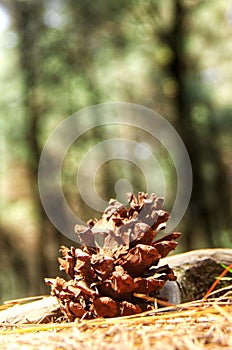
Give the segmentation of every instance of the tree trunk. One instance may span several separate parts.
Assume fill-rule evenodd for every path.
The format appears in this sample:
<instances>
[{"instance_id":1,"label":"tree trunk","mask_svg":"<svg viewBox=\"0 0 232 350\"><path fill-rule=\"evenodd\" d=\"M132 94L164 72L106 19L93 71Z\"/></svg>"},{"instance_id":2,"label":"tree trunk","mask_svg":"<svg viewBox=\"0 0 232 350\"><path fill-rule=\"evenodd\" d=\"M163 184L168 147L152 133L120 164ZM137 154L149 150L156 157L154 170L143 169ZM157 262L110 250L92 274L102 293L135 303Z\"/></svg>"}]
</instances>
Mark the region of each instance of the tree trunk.
<instances>
[{"instance_id":1,"label":"tree trunk","mask_svg":"<svg viewBox=\"0 0 232 350\"><path fill-rule=\"evenodd\" d=\"M196 236L199 241L199 246L208 248L223 244L218 238L218 230L230 230L230 206L228 193L229 183L228 175L221 156L219 147L217 144L217 132L213 126L213 117L210 115L203 125L198 126L192 116L193 112L195 106L201 105L205 107L209 110L209 114L213 114L211 106L211 101L207 95L204 95L204 88L200 78L201 71L198 65L197 59L193 60L188 51L187 44L194 33L190 31L192 27L191 20L195 9L182 0L175 0L173 3L173 20L168 30L160 30L159 36L162 41L171 48L173 57L169 64L165 67L165 74L177 84L177 92L175 97L173 97L173 105L175 109L176 121L175 125L186 147L190 157L193 173L193 186L192 195L186 217L184 249L189 250L198 248ZM213 176L209 176L209 171L205 171L207 163L213 168ZM202 90L202 95L198 92Z\"/></svg>"},{"instance_id":2,"label":"tree trunk","mask_svg":"<svg viewBox=\"0 0 232 350\"><path fill-rule=\"evenodd\" d=\"M225 264L227 266L232 263L232 249L208 249L196 250L164 258L160 262L161 265L168 264L174 271L177 278L177 282L179 286L181 302L186 302L203 298L211 286L224 269L221 264ZM231 285L232 281L220 281L216 288L217 289L227 285Z\"/></svg>"},{"instance_id":3,"label":"tree trunk","mask_svg":"<svg viewBox=\"0 0 232 350\"><path fill-rule=\"evenodd\" d=\"M38 235L36 248L34 254L34 258L29 267L29 284L28 289L31 294L42 292L46 290L43 283L43 277L54 274L57 269L57 264L55 258L60 245L57 233L49 221L42 207L37 186L38 180L38 167L40 158L41 148L39 141L39 125L44 108L43 103L39 95L39 75L41 63L41 54L39 48L39 38L42 34L42 24L43 6L41 2L37 1L11 1L11 7L16 28L19 35L19 58L21 67L23 84L23 103L25 119L25 124L24 141L26 146L27 158L27 165L30 176L29 180L33 196L32 200L38 224Z\"/></svg>"}]
</instances>

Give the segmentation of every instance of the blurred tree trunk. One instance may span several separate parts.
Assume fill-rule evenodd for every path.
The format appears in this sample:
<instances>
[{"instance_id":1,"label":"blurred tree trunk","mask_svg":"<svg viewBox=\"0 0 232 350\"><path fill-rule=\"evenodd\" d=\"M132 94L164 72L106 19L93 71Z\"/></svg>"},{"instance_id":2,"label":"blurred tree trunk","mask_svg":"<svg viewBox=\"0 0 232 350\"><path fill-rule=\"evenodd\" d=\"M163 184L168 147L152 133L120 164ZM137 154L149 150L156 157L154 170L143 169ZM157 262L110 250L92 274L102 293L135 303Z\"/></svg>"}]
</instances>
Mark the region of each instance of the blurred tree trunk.
<instances>
[{"instance_id":1,"label":"blurred tree trunk","mask_svg":"<svg viewBox=\"0 0 232 350\"><path fill-rule=\"evenodd\" d=\"M34 253L34 258L31 263L33 267L29 276L28 287L30 293L44 292L46 290L43 279L46 276L54 275L57 270L57 263L56 258L59 247L59 235L51 225L42 207L38 191L38 168L41 150L39 143L39 125L43 111L43 99L41 98L40 89L39 74L41 62L41 54L39 50L39 38L42 34L42 17L43 11L42 2L34 0L32 1L22 1L18 0L11 2L11 9L19 38L19 55L23 84L23 104L25 116L25 131L24 140L27 151L27 164L30 176L30 183L33 195L34 209L37 215L38 227L38 233L36 249Z\"/></svg>"},{"instance_id":2,"label":"blurred tree trunk","mask_svg":"<svg viewBox=\"0 0 232 350\"><path fill-rule=\"evenodd\" d=\"M185 249L189 250L197 247L197 237L201 240L199 244L208 247L213 247L221 242L215 237L220 233L219 230L229 228L230 209L227 191L229 187L228 182L228 176L219 151L216 141L217 134L212 127L213 123L209 116L208 124L201 131L192 117L193 108L199 103L206 105L210 110L210 102L206 96L202 96L199 101L199 91L203 91L200 80L200 72L197 62L190 57L187 50L187 43L191 33L191 18L194 8L182 0L175 0L173 3L173 21L168 30L159 33L161 40L171 48L173 57L166 69L166 73L170 78L176 82L177 92L173 102L176 112L176 127L188 151L191 161L193 173L193 188L187 217ZM204 169L206 162L211 162L214 169L214 175L210 184ZM193 84L196 88L192 91ZM221 223L221 217L225 219ZM200 6L199 3L193 6Z\"/></svg>"}]
</instances>

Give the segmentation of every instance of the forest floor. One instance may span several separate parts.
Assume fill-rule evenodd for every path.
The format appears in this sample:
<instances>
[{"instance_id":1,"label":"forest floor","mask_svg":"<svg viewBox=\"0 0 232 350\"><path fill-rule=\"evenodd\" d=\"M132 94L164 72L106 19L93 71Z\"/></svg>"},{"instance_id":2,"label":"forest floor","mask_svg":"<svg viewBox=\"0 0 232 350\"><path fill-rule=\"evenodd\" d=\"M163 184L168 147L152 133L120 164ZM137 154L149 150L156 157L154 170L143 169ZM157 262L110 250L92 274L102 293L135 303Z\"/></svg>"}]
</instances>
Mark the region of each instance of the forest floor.
<instances>
[{"instance_id":1,"label":"forest floor","mask_svg":"<svg viewBox=\"0 0 232 350\"><path fill-rule=\"evenodd\" d=\"M231 290L222 296L202 301L195 301L174 306L165 307L138 315L106 319L84 320L72 323L62 322L51 322L44 324L39 323L17 324L2 322L0 330L0 349L33 349L60 350L64 349L111 350L125 350L140 349L173 350L232 349L232 292Z\"/></svg>"}]
</instances>

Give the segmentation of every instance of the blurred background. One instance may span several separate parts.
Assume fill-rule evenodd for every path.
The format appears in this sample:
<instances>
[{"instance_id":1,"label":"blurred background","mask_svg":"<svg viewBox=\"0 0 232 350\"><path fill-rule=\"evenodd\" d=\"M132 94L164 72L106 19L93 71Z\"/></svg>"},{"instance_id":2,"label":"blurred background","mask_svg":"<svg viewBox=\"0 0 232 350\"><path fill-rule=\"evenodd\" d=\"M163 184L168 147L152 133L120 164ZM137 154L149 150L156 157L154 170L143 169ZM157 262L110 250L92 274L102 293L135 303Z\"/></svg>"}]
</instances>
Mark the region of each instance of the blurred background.
<instances>
[{"instance_id":1,"label":"blurred background","mask_svg":"<svg viewBox=\"0 0 232 350\"><path fill-rule=\"evenodd\" d=\"M0 279L0 300L5 300L50 292L43 282L43 277L54 277L59 274L57 258L60 245L76 244L55 230L43 210L38 193L37 176L40 154L49 135L60 122L76 111L95 104L122 101L143 105L161 114L176 128L187 148L193 168L193 192L187 212L176 229L183 233L179 243L179 252L197 248L216 247L232 247L231 214L231 186L232 162L231 158L232 102L232 1L224 0L142 0L96 0L0 0L0 73L1 77L0 96L1 164ZM76 172L78 163L89 149L109 135L109 130L99 127L84 134L72 147L66 157L62 174L63 189L68 202L73 209L84 221L101 215L84 203L76 185ZM144 177L140 169L129 162L121 160L111 160L102 166L97 175L97 190L100 196L106 200L115 196L115 184L120 178L129 179L135 191L146 190ZM170 211L176 192L176 176L167 153L159 144L142 133L129 127L115 132L142 143L147 143L164 171L167 190L165 208Z\"/></svg>"}]
</instances>

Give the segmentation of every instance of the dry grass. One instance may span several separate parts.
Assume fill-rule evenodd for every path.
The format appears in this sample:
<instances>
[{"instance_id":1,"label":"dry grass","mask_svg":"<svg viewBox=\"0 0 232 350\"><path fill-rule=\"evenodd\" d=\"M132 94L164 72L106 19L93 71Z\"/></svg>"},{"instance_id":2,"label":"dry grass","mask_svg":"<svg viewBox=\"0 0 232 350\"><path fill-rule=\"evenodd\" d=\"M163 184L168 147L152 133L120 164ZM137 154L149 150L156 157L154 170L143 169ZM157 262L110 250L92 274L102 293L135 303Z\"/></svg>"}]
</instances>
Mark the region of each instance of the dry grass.
<instances>
[{"instance_id":1,"label":"dry grass","mask_svg":"<svg viewBox=\"0 0 232 350\"><path fill-rule=\"evenodd\" d=\"M34 349L59 350L63 349L118 350L146 349L167 350L171 350L232 349L232 290L227 291L223 296L201 301L196 301L176 306L170 306L135 316L107 319L85 320L74 323L22 324L13 325L7 324L2 324L0 332L0 349Z\"/></svg>"}]
</instances>

